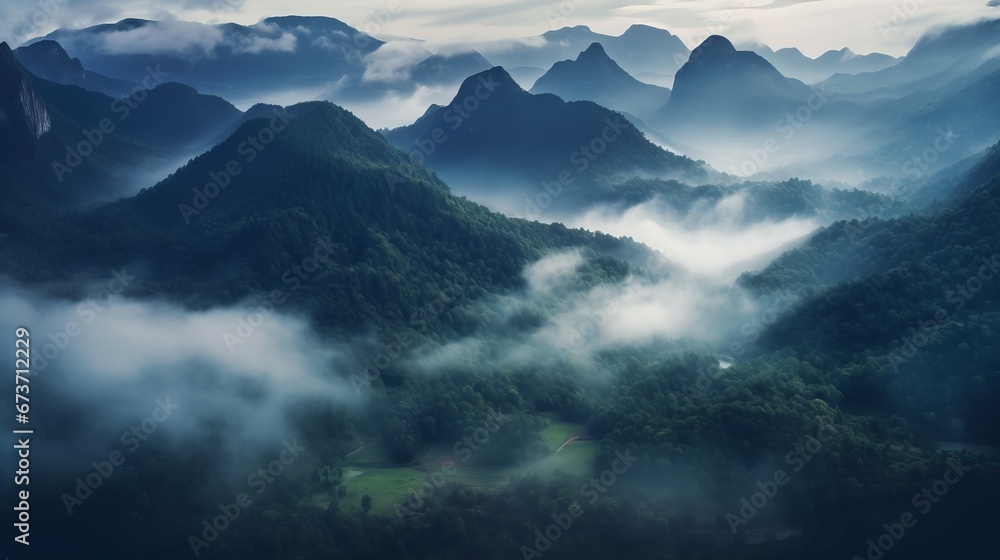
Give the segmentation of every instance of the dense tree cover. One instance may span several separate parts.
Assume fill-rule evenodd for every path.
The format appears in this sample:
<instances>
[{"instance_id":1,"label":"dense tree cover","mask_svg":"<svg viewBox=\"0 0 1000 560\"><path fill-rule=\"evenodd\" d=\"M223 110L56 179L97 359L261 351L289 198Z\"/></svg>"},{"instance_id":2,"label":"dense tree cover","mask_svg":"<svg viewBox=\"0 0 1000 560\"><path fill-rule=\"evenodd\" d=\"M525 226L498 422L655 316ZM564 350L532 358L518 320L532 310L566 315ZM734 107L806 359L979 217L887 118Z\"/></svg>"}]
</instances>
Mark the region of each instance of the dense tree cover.
<instances>
[{"instance_id":1,"label":"dense tree cover","mask_svg":"<svg viewBox=\"0 0 1000 560\"><path fill-rule=\"evenodd\" d=\"M934 449L934 440L953 437L995 442L998 377L995 364L996 284L985 281L953 316L946 292L972 277L997 249L997 180L938 215L842 222L818 232L808 244L740 282L754 293L797 292L800 302L747 346L730 369L722 369L709 348L682 341L566 356L555 347L532 347L531 334L582 290L628 278L660 278L663 266L642 247L627 240L503 217L449 193L441 182L348 113L327 104L309 104L213 196L197 209L192 200L237 157L242 140L269 126L268 119L250 119L229 139L138 196L54 222L42 238L50 245L0 244L0 261L15 279L57 291L66 279L94 279L110 267L135 266L141 276L130 296L172 299L196 308L236 303L277 290L293 293L283 275L312 256L324 237L331 237L318 272L300 280L288 307L306 310L324 335L374 333L386 343L408 327L420 338L421 350L378 371L355 406L345 406L320 395L296 406L288 419L311 452L264 489L217 538L206 537L204 523L248 489L248 472L274 458L274 449L252 450L249 464L230 465L224 423L205 426L198 441L156 440L141 449L72 515L64 514L62 493L76 485L72 475L49 473L35 503L45 504L45 524L61 536L45 544L62 553L115 546L119 557L176 558L192 554L191 535L207 540L199 554L211 558L515 558L532 546L551 558L841 558L865 554L866 544L912 507L912 496L941 478L959 454ZM449 446L491 420L491 409L507 415L472 465L518 467L507 488L480 492L450 481L420 509L404 516L353 513L362 500L336 489L359 434L383 441L393 465L408 465L427 448ZM986 542L999 489L997 458L960 455L968 470L892 552L911 559L965 553ZM598 477L626 452L637 459L592 503L577 476L540 476L523 466L547 454L539 432L549 416L581 423L600 448L589 467ZM581 251L580 284L516 303L525 288L524 268L545 255L570 249ZM762 199L788 202L787 213L818 206L812 184L761 185ZM791 478L767 504L730 531L743 503L781 468ZM941 306L955 319L936 325L917 354L895 363L892 357ZM576 505L584 510L544 552L535 539ZM754 544L764 528L796 531L789 539ZM68 417L51 401L43 415L54 429ZM428 309L452 285L446 305ZM59 381L45 376L39 385L43 393ZM385 345L360 346L359 353L384 351ZM857 208L853 193L833 197ZM330 504L325 509L310 499L317 494ZM181 203L198 211L183 219ZM14 261L36 249L36 260Z\"/></svg>"},{"instance_id":2,"label":"dense tree cover","mask_svg":"<svg viewBox=\"0 0 1000 560\"><path fill-rule=\"evenodd\" d=\"M931 216L913 216L891 221L840 222L816 234L806 246L784 255L759 274L744 274L743 283L757 290L786 289L805 296L797 311L782 318L761 337L762 349L794 348L800 356L841 372L836 384L855 406L874 406L899 413L920 427L926 438L947 439L966 437L997 443L995 402L1000 395L1000 374L997 370L994 336L1000 326L996 309L1000 288L994 277L1000 269L1000 210L996 198L1000 182L994 178L967 197ZM964 422L968 437L954 422Z\"/></svg>"},{"instance_id":3,"label":"dense tree cover","mask_svg":"<svg viewBox=\"0 0 1000 560\"><path fill-rule=\"evenodd\" d=\"M308 309L322 327L352 332L393 326L413 326L414 313L436 300L452 285L462 299L523 285L522 268L552 249L581 247L643 266L651 254L642 246L605 235L505 218L465 199L456 198L424 167L418 166L349 113L324 102L296 109L301 115L247 163L239 153L248 138L270 128L269 119L251 119L228 140L188 164L152 189L96 210L72 216L42 239L47 250L15 253L28 262L11 270L21 281L43 281L63 274L67 268L100 271L125 266L145 269L131 296L168 296L195 306L227 304L283 289L291 307ZM319 250L325 256L318 271L306 278L294 270ZM225 171L231 161L242 166L239 174ZM617 278L628 269L613 265Z\"/></svg>"},{"instance_id":4,"label":"dense tree cover","mask_svg":"<svg viewBox=\"0 0 1000 560\"><path fill-rule=\"evenodd\" d=\"M594 473L610 468L620 452L627 451L636 460L605 493L585 493L576 477L543 478L526 471L501 492L478 492L449 481L423 507L400 517L392 514L357 516L342 494L324 511L303 498L325 489L312 475L324 465L337 465L345 451L356 445L345 437L355 425L389 437L394 422L419 426L423 446L434 440L439 418L444 442L483 422L486 408L497 407L511 416L491 438L490 449L518 450L517 435L529 435L538 427L532 412L546 406L541 394L528 399L517 389L553 382L547 372L516 374L510 386L500 370L448 375L449 381L413 379L385 394L413 399L396 402L387 429L374 426L385 412L373 406L370 419L319 408L300 411L297 422L311 452L257 496L201 554L208 558L386 558L524 557L524 545L535 549L537 536L574 507L584 510L543 555L558 558L628 555L657 558L792 558L805 553L821 559L864 553L865 541L884 532L881 526L910 509L912 496L941 477L956 457L921 446L912 426L899 416L856 411L825 379L827 373L809 363L777 354L744 362L722 373L706 356L688 352L653 355L640 351L607 355L600 363L611 371L604 380L587 384L569 371L555 377L581 394L589 415L588 431L600 439L601 449L594 461ZM151 442L70 517L59 514L56 527L76 546L92 546L113 537L123 554L176 558L191 553L190 536L203 534L205 520L220 515L219 504L231 504L247 483L224 475L224 460L211 436L199 445ZM971 469L920 522L920 528L899 545L908 558L934 557L948 546L959 550L982 543L992 505L999 494L996 461L965 456L960 461ZM740 499L752 495L780 467L791 480L734 535L726 514L739 515ZM746 544L759 532L776 526L800 531L800 537L759 545ZM59 492L72 486L71 481L57 480L42 493L42 503L60 504ZM808 442L828 420L833 429L817 451ZM476 460L502 462L507 459L478 454ZM966 541L939 539L943 530ZM264 466L273 452L261 452L258 462ZM705 375L712 381L702 389L698 377ZM464 431L450 416L467 423ZM429 397L439 390L440 402Z\"/></svg>"}]
</instances>

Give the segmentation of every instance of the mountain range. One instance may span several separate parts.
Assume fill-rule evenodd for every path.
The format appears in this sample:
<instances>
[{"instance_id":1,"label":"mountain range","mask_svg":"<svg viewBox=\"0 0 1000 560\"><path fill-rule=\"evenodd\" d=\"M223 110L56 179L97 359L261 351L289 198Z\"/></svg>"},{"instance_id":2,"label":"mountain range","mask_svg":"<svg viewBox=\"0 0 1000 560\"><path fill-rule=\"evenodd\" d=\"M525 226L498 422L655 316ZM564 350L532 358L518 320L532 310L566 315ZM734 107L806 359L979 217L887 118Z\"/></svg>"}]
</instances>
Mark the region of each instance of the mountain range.
<instances>
[{"instance_id":1,"label":"mountain range","mask_svg":"<svg viewBox=\"0 0 1000 560\"><path fill-rule=\"evenodd\" d=\"M878 71L833 76L824 82L823 87L829 91L847 93L873 93L898 96L906 95L917 89L928 89L941 86L954 79L971 74L982 75L996 69L998 65L996 50L1000 45L1000 20L992 19L933 31L922 36L899 63Z\"/></svg>"},{"instance_id":2,"label":"mountain range","mask_svg":"<svg viewBox=\"0 0 1000 560\"><path fill-rule=\"evenodd\" d=\"M131 20L52 34L14 50L0 42L0 323L22 340L31 329L31 427L44 435L34 454L31 512L41 557L164 558L534 558L809 559L988 558L1000 495L1000 344L1000 69L996 20L930 32L899 62L836 50L808 63L793 51L745 52L716 34L691 51L666 30L636 25L617 38L570 26L533 38L434 52L418 41L375 39L337 20L289 16L243 25ZM282 88L370 102L380 112L420 104L411 125L377 129L333 101L260 102ZM717 169L696 158L724 152L753 166ZM507 68L526 76L545 69L528 92ZM682 264L691 263L723 259L722 272ZM811 177L838 172L849 179L822 182Z\"/></svg>"},{"instance_id":3,"label":"mountain range","mask_svg":"<svg viewBox=\"0 0 1000 560\"><path fill-rule=\"evenodd\" d=\"M671 95L669 89L644 83L632 77L613 60L599 43L593 43L574 60L560 61L553 65L551 69L538 79L530 90L532 94L547 93L554 94L567 101L589 100L608 108L635 115L642 118L663 107Z\"/></svg>"},{"instance_id":4,"label":"mountain range","mask_svg":"<svg viewBox=\"0 0 1000 560\"><path fill-rule=\"evenodd\" d=\"M737 51L729 40L720 36L711 36L695 49L688 60L677 73L670 99L649 121L670 137L678 140L697 136L711 138L724 133L757 136L762 131L774 131L775 123L817 97L814 91L800 81L785 77L760 55L747 51Z\"/></svg>"},{"instance_id":5,"label":"mountain range","mask_svg":"<svg viewBox=\"0 0 1000 560\"><path fill-rule=\"evenodd\" d=\"M212 25L196 23L130 19L78 29L58 29L43 38L58 42L90 71L138 83L146 77L152 68L167 74L171 80L181 82L207 93L224 96L230 99L244 99L275 91L277 87L319 88L348 76L359 76L364 72L363 57L377 50L383 43L334 18L286 16L265 19L252 26L234 24Z\"/></svg>"},{"instance_id":6,"label":"mountain range","mask_svg":"<svg viewBox=\"0 0 1000 560\"><path fill-rule=\"evenodd\" d=\"M559 61L571 59L594 43L600 43L611 57L616 61L631 75L647 83L664 87L671 87L673 76L690 55L690 49L677 37L665 30L645 25L633 25L618 37L595 32L582 25L548 31L537 37L476 44L475 49L481 52L495 64L507 68L537 69L543 72Z\"/></svg>"},{"instance_id":7,"label":"mountain range","mask_svg":"<svg viewBox=\"0 0 1000 560\"><path fill-rule=\"evenodd\" d=\"M444 277L475 292L507 290L519 285L521 268L547 251L582 246L615 259L644 262L651 254L641 245L583 231L508 218L451 193L442 182L351 114L327 102L311 102L283 109L289 118L269 144L245 159L247 139L269 126L267 117L250 118L223 142L183 166L161 182L132 197L47 224L46 244L57 240L61 249L44 251L57 266L22 270L20 280L42 282L56 280L69 271L84 273L94 267L124 267L141 262L147 276L140 291L149 296L168 294L196 306L208 301L236 301L283 286L280 272L306 256L317 239L331 238L338 248L331 258L336 264L301 290L301 304L331 328L348 332L361 328L403 326L399 321L412 314L414 302L431 300ZM39 239L25 234L16 240L30 247ZM369 286L360 292L351 286ZM4 243L0 252L15 245Z\"/></svg>"},{"instance_id":8,"label":"mountain range","mask_svg":"<svg viewBox=\"0 0 1000 560\"><path fill-rule=\"evenodd\" d=\"M136 182L148 179L150 170L170 166L174 161L204 149L204 145L241 116L241 112L221 98L201 95L188 86L164 81L166 77L146 82L152 88L135 90L128 98L114 98L71 85L63 85L35 77L22 66L6 43L0 43L0 71L4 77L0 101L4 146L0 158L8 165L3 188L4 195L23 204L27 212L4 216L17 223L43 208L67 208L115 197L139 190Z\"/></svg>"},{"instance_id":9,"label":"mountain range","mask_svg":"<svg viewBox=\"0 0 1000 560\"><path fill-rule=\"evenodd\" d=\"M836 74L855 74L882 70L899 62L898 58L879 53L873 53L866 55L859 55L847 48L827 51L813 60L794 47L783 48L776 51L764 44L751 44L748 49L763 57L784 75L811 84L823 81Z\"/></svg>"},{"instance_id":10,"label":"mountain range","mask_svg":"<svg viewBox=\"0 0 1000 560\"><path fill-rule=\"evenodd\" d=\"M428 164L460 192L496 191L499 184L508 204L543 193L558 197L562 206L573 207L590 199L589 188L623 175L649 173L698 181L708 176L701 163L665 150L653 144L624 116L589 101L566 101L550 94L532 94L523 90L503 68L497 67L471 77L464 82L449 105L431 107L426 114L411 125L388 131L386 136L390 142Z\"/></svg>"}]
</instances>

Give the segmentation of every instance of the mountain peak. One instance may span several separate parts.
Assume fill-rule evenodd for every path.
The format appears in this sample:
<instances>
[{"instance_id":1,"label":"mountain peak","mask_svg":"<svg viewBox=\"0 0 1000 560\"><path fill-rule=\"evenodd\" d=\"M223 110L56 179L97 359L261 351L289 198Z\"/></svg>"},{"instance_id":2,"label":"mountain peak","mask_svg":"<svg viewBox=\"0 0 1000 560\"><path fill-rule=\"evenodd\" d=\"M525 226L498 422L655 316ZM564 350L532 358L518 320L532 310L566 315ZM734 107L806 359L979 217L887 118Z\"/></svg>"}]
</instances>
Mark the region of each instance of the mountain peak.
<instances>
[{"instance_id":1,"label":"mountain peak","mask_svg":"<svg viewBox=\"0 0 1000 560\"><path fill-rule=\"evenodd\" d=\"M309 23L320 23L339 24L346 25L343 21L327 16L312 16L288 15L286 16L274 16L263 18L261 21L265 23L287 23L290 25L299 25Z\"/></svg>"},{"instance_id":2,"label":"mountain peak","mask_svg":"<svg viewBox=\"0 0 1000 560\"><path fill-rule=\"evenodd\" d=\"M14 51L18 61L34 75L40 78L61 83L57 77L51 76L42 68L47 62L49 68L57 68L66 75L84 75L84 70L81 61L70 57L61 44L53 40L42 40L35 43L20 47Z\"/></svg>"},{"instance_id":3,"label":"mountain peak","mask_svg":"<svg viewBox=\"0 0 1000 560\"><path fill-rule=\"evenodd\" d=\"M127 18L119 21L111 26L110 31L130 31L136 29L146 27L147 25L159 23L154 21L137 18Z\"/></svg>"},{"instance_id":4,"label":"mountain peak","mask_svg":"<svg viewBox=\"0 0 1000 560\"><path fill-rule=\"evenodd\" d=\"M733 44L726 38L720 35L712 35L700 44L692 53L692 58L708 54L729 55L737 52Z\"/></svg>"},{"instance_id":5,"label":"mountain peak","mask_svg":"<svg viewBox=\"0 0 1000 560\"><path fill-rule=\"evenodd\" d=\"M729 40L720 36L711 36L693 51L689 60L677 73L670 99L660 114L661 121L677 128L704 127L708 125L731 130L737 127L754 128L773 125L775 119L802 103L812 92L800 81L787 79L772 64L756 53L736 50Z\"/></svg>"},{"instance_id":6,"label":"mountain peak","mask_svg":"<svg viewBox=\"0 0 1000 560\"><path fill-rule=\"evenodd\" d=\"M485 95L493 95L497 92L503 92L508 95L515 92L525 92L502 66L496 66L488 70L483 71L466 78L460 87L455 99L456 102L463 102L471 96L480 99Z\"/></svg>"},{"instance_id":7,"label":"mountain peak","mask_svg":"<svg viewBox=\"0 0 1000 560\"><path fill-rule=\"evenodd\" d=\"M577 25L579 26L565 27L555 30L546 32L541 36L549 40L553 40L557 41L574 38L583 35L589 35L593 33L587 25Z\"/></svg>"},{"instance_id":8,"label":"mountain peak","mask_svg":"<svg viewBox=\"0 0 1000 560\"><path fill-rule=\"evenodd\" d=\"M610 58L603 46L599 42L594 42L578 56L577 61L604 59L608 59Z\"/></svg>"},{"instance_id":9,"label":"mountain peak","mask_svg":"<svg viewBox=\"0 0 1000 560\"><path fill-rule=\"evenodd\" d=\"M644 24L632 24L621 36L630 35L628 36L656 34L663 33L670 34L669 31Z\"/></svg>"},{"instance_id":10,"label":"mountain peak","mask_svg":"<svg viewBox=\"0 0 1000 560\"><path fill-rule=\"evenodd\" d=\"M839 50L830 50L817 57L816 60L830 62L838 62L848 60L857 56L853 51L846 47Z\"/></svg>"},{"instance_id":11,"label":"mountain peak","mask_svg":"<svg viewBox=\"0 0 1000 560\"><path fill-rule=\"evenodd\" d=\"M347 34L351 39L357 34L361 32L342 21L335 18L323 16L309 16L289 15L287 16L280 16L268 17L261 20L262 24L273 24L282 29L290 30L302 27L314 31L340 31Z\"/></svg>"},{"instance_id":12,"label":"mountain peak","mask_svg":"<svg viewBox=\"0 0 1000 560\"><path fill-rule=\"evenodd\" d=\"M619 65L607 52L602 44L594 42L575 59L557 62L545 74L538 78L529 92L533 94L547 93L556 95L565 101L591 101L608 108L636 115L646 115L662 107L666 103L670 93L669 89L643 83L637 80Z\"/></svg>"},{"instance_id":13,"label":"mountain peak","mask_svg":"<svg viewBox=\"0 0 1000 560\"><path fill-rule=\"evenodd\" d=\"M18 50L27 50L46 51L62 60L72 60L71 58L62 46L57 41L49 39L44 39L19 48Z\"/></svg>"}]
</instances>

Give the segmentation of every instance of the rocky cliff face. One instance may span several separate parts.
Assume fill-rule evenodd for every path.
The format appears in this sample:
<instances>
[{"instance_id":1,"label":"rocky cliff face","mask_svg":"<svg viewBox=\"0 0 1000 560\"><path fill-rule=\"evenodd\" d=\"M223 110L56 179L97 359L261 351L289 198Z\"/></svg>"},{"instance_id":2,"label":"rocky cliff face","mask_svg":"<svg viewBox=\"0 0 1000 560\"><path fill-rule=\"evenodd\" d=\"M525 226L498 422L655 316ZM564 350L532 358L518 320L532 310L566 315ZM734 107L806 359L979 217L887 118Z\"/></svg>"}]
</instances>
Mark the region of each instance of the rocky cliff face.
<instances>
[{"instance_id":1,"label":"rocky cliff face","mask_svg":"<svg viewBox=\"0 0 1000 560\"><path fill-rule=\"evenodd\" d=\"M6 154L14 153L27 154L34 151L35 142L52 128L50 115L43 99L33 86L30 77L16 60L9 46L5 42L0 44L0 146Z\"/></svg>"}]
</instances>

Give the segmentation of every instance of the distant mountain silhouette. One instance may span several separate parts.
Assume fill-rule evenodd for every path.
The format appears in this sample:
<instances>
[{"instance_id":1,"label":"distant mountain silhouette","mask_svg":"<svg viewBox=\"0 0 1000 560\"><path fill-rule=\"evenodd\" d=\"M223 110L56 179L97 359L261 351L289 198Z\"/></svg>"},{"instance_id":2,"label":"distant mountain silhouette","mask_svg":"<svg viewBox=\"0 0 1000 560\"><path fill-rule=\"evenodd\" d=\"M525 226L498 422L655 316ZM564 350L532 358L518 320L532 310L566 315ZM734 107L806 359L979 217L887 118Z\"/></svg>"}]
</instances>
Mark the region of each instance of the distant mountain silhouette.
<instances>
[{"instance_id":1,"label":"distant mountain silhouette","mask_svg":"<svg viewBox=\"0 0 1000 560\"><path fill-rule=\"evenodd\" d=\"M203 92L224 96L231 99L256 97L261 93L294 87L316 87L350 76L360 76L364 71L363 56L376 50L383 43L334 18L287 16L267 18L252 26L229 23L216 25L196 23L131 19L79 29L60 28L44 37L58 42L77 57L88 70L140 83L152 68L167 73L170 80L188 84Z\"/></svg>"},{"instance_id":2,"label":"distant mountain silhouette","mask_svg":"<svg viewBox=\"0 0 1000 560\"><path fill-rule=\"evenodd\" d=\"M954 79L973 72L984 75L1000 68L1000 57L995 56L1000 45L1000 18L929 31L923 35L899 63L880 71L853 75L835 75L824 82L824 87L830 91L846 93L861 93L893 88L898 88L900 95L910 94L917 89L928 89L941 86Z\"/></svg>"},{"instance_id":3,"label":"distant mountain silhouette","mask_svg":"<svg viewBox=\"0 0 1000 560\"><path fill-rule=\"evenodd\" d=\"M601 44L615 61L632 76L647 83L670 87L675 73L688 58L690 51L682 41L668 31L645 25L634 25L617 37L593 32L588 26L566 27L547 32L538 37L481 44L476 46L477 50L484 52L493 63L511 70L522 67L549 68L559 61L572 59L595 42Z\"/></svg>"},{"instance_id":4,"label":"distant mountain silhouette","mask_svg":"<svg viewBox=\"0 0 1000 560\"><path fill-rule=\"evenodd\" d=\"M523 90L503 68L497 67L466 79L450 105L431 109L412 125L389 131L386 136L393 144L416 155L445 177L453 187L473 182L481 186L518 180L529 192L541 189L543 182L558 181L559 174L572 179L572 187L566 189L566 199L577 196L587 199L587 186L618 176L639 173L664 174L691 180L703 178L706 172L700 163L664 150L648 141L636 127L620 114L588 101L567 102L551 94L533 95Z\"/></svg>"},{"instance_id":5,"label":"distant mountain silhouette","mask_svg":"<svg viewBox=\"0 0 1000 560\"><path fill-rule=\"evenodd\" d=\"M737 51L729 40L720 36L711 36L692 52L690 60L678 71L670 99L653 121L665 130L675 132L684 129L726 129L739 131L761 127L773 128L776 120L806 103L813 94L812 90L801 82L784 76L761 56L748 51Z\"/></svg>"},{"instance_id":6,"label":"distant mountain silhouette","mask_svg":"<svg viewBox=\"0 0 1000 560\"><path fill-rule=\"evenodd\" d=\"M873 53L866 55L858 55L849 49L831 50L814 59L805 55L796 48L783 48L776 51L763 44L755 44L749 49L763 57L785 76L797 79L809 84L820 82L838 73L853 74L878 71L898 63L900 59L879 53Z\"/></svg>"},{"instance_id":7,"label":"distant mountain silhouette","mask_svg":"<svg viewBox=\"0 0 1000 560\"><path fill-rule=\"evenodd\" d=\"M14 50L14 54L22 65L35 76L64 85L72 85L114 97L124 97L130 94L137 84L126 80L121 80L86 70L78 58L71 58L57 41L44 40Z\"/></svg>"},{"instance_id":8,"label":"distant mountain silhouette","mask_svg":"<svg viewBox=\"0 0 1000 560\"><path fill-rule=\"evenodd\" d=\"M643 117L662 107L669 100L670 90L640 82L623 70L605 51L599 43L594 43L575 59L558 62L544 75L537 80L530 93L552 93L567 101L586 100L593 101L603 106Z\"/></svg>"},{"instance_id":9,"label":"distant mountain silhouette","mask_svg":"<svg viewBox=\"0 0 1000 560\"><path fill-rule=\"evenodd\" d=\"M4 166L0 195L10 202L1 216L12 222L29 221L35 212L51 212L76 207L138 190L137 179L148 177L151 171L200 149L218 133L241 115L240 111L220 98L201 95L188 86L166 83L133 98L117 99L75 86L62 85L35 77L22 67L6 43L0 43L0 161Z\"/></svg>"}]
</instances>

